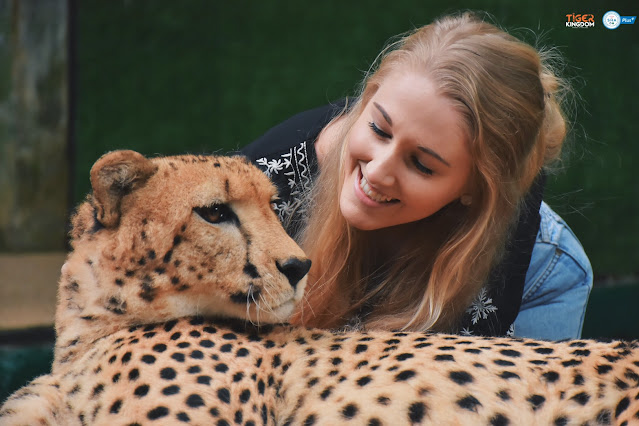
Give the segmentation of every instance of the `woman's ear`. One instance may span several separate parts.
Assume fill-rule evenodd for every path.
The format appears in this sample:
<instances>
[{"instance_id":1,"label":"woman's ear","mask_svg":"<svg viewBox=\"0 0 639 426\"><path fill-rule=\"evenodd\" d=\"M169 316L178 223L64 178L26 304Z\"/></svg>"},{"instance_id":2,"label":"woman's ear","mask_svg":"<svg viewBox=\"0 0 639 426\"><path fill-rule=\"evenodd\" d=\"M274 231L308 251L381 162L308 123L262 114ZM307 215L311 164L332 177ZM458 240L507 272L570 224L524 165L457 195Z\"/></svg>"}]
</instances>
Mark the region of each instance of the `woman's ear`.
<instances>
[{"instance_id":1,"label":"woman's ear","mask_svg":"<svg viewBox=\"0 0 639 426\"><path fill-rule=\"evenodd\" d=\"M102 156L93 166L90 173L94 204L96 211L96 218L103 226L108 228L118 225L121 215L121 202L123 197L143 186L152 175L156 172L158 167L153 162L137 152L128 150L110 152Z\"/></svg>"}]
</instances>

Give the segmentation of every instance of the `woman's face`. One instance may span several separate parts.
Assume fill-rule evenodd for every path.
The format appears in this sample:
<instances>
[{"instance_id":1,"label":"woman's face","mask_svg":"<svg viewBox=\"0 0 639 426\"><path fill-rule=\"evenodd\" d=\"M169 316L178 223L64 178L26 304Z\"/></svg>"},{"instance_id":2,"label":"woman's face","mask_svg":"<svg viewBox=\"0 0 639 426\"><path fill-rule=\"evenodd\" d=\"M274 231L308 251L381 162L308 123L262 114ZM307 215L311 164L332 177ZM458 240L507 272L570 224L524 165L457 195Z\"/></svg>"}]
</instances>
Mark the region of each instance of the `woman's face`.
<instances>
[{"instance_id":1,"label":"woman's face","mask_svg":"<svg viewBox=\"0 0 639 426\"><path fill-rule=\"evenodd\" d=\"M414 72L406 71L392 74L386 78L364 108L362 113L346 136L347 145L345 178L340 199L341 212L349 224L361 230L374 230L416 221L428 217L467 192L472 163L461 115L454 109L451 101L439 94L430 79Z\"/></svg>"}]
</instances>

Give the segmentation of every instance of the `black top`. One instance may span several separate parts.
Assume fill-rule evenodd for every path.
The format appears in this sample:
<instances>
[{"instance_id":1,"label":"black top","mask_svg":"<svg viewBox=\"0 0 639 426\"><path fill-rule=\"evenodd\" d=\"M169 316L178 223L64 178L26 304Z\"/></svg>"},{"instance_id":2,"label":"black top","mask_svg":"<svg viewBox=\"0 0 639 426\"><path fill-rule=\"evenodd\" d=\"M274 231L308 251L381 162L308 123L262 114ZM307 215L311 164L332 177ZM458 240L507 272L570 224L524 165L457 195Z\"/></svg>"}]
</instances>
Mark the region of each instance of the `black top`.
<instances>
[{"instance_id":1,"label":"black top","mask_svg":"<svg viewBox=\"0 0 639 426\"><path fill-rule=\"evenodd\" d=\"M297 228L297 224L304 216L303 194L310 190L318 173L318 165L314 145L319 134L329 121L343 110L345 100L327 105L300 113L275 126L255 141L242 149L241 153L245 155L269 176L278 189L280 198L275 207L280 219L291 235ZM460 330L461 334L493 336L507 335L512 333L512 326L520 309L526 273L528 269L540 221L539 209L541 204L546 177L541 173L527 195L515 228L507 245L505 254L502 260L491 272L487 284L481 291L476 300L465 313Z\"/></svg>"}]
</instances>

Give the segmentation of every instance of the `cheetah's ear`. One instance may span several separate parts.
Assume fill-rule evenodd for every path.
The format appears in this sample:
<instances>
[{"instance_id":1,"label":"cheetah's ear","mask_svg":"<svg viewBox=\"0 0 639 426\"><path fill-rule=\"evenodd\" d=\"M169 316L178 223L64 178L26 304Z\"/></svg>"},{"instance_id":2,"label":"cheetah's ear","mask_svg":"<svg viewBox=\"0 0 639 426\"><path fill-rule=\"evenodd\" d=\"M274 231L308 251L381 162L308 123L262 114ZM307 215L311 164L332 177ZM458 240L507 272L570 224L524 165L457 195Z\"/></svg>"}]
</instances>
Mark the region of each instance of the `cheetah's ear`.
<instances>
[{"instance_id":1,"label":"cheetah's ear","mask_svg":"<svg viewBox=\"0 0 639 426\"><path fill-rule=\"evenodd\" d=\"M120 206L123 197L141 187L146 183L148 179L156 173L158 167L150 160L135 151L122 150L110 152L102 156L93 166L90 173L90 178L93 191L93 196L97 219L106 228L118 225L121 215Z\"/></svg>"}]
</instances>

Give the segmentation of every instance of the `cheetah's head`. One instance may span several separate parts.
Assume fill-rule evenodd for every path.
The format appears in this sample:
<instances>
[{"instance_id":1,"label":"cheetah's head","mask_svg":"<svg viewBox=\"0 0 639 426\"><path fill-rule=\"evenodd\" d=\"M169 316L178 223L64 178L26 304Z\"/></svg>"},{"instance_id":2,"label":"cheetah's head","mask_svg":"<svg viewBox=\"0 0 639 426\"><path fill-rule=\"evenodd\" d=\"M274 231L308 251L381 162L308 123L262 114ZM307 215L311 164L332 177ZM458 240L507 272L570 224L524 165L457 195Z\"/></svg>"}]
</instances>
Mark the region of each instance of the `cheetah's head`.
<instances>
[{"instance_id":1,"label":"cheetah's head","mask_svg":"<svg viewBox=\"0 0 639 426\"><path fill-rule=\"evenodd\" d=\"M271 207L276 190L266 176L243 158L231 157L180 156L149 159L134 151L115 151L105 155L96 162L91 171L92 193L78 209L72 221L72 252L63 268L56 319L59 335L70 322L109 328L109 324L127 325L152 322L193 315L217 315L240 318L256 322L279 322L287 319L302 296L310 263L296 243L285 233Z\"/></svg>"}]
</instances>

